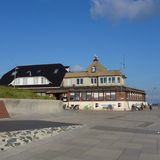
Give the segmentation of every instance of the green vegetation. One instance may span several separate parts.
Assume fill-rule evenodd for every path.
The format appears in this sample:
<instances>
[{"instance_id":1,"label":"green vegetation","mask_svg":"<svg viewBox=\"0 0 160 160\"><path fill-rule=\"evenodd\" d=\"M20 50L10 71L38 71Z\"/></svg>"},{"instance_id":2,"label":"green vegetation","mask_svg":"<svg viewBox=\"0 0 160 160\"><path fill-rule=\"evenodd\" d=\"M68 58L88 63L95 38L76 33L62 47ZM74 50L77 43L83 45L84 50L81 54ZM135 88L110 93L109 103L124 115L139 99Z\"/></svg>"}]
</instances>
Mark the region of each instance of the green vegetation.
<instances>
[{"instance_id":1,"label":"green vegetation","mask_svg":"<svg viewBox=\"0 0 160 160\"><path fill-rule=\"evenodd\" d=\"M85 107L84 105L84 110L91 110L92 108L92 106L90 106L86 105Z\"/></svg>"},{"instance_id":2,"label":"green vegetation","mask_svg":"<svg viewBox=\"0 0 160 160\"><path fill-rule=\"evenodd\" d=\"M35 93L34 93L31 91L22 89L18 89L10 87L0 87L0 98L9 98L24 99L55 99L54 97L44 96L39 96Z\"/></svg>"}]
</instances>

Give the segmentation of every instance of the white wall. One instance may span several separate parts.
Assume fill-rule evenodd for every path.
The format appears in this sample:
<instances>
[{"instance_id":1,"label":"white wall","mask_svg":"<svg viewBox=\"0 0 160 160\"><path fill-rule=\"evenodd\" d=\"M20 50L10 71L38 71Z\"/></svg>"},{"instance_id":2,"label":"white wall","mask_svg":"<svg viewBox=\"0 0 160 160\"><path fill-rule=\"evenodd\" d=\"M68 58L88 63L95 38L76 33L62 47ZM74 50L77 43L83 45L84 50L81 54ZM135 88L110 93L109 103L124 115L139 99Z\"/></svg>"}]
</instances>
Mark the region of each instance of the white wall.
<instances>
[{"instance_id":1,"label":"white wall","mask_svg":"<svg viewBox=\"0 0 160 160\"><path fill-rule=\"evenodd\" d=\"M77 78L64 78L63 83L64 87L79 86L97 86L97 84L91 84L91 78L96 78L94 77L82 77L83 81L83 84L77 84ZM101 77L98 77L98 85L101 86L112 86L117 85L115 86L120 85L124 85L124 80L121 76L120 79L120 83L118 83L117 78L120 76L109 76L111 77L115 77L115 83L105 83L102 84L100 80ZM110 77L107 77L107 82L108 82L108 78ZM79 78L81 78L80 76Z\"/></svg>"}]
</instances>

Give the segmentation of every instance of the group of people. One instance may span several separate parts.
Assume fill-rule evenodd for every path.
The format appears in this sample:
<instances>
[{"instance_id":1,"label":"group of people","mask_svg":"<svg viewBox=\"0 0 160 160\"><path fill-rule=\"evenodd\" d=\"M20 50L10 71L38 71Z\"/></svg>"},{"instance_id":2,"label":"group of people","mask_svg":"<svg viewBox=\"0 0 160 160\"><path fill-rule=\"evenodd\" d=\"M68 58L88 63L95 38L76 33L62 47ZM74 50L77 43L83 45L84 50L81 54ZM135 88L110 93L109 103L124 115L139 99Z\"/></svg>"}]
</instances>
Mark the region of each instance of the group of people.
<instances>
[{"instance_id":1,"label":"group of people","mask_svg":"<svg viewBox=\"0 0 160 160\"><path fill-rule=\"evenodd\" d=\"M152 105L150 104L146 105L142 103L143 104L137 104L139 105L135 104L132 104L132 111L139 110L137 111L141 111L144 110L148 107L151 112L152 108Z\"/></svg>"}]
</instances>

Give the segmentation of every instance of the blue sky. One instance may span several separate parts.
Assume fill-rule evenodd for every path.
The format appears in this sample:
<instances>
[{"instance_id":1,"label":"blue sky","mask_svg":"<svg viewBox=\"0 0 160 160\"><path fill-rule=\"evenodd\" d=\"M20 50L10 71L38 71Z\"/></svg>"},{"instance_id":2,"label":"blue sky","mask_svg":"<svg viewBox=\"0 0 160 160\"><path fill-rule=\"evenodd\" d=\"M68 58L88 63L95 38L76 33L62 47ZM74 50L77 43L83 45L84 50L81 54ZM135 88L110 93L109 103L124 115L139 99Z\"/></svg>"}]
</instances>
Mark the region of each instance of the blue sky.
<instances>
[{"instance_id":1,"label":"blue sky","mask_svg":"<svg viewBox=\"0 0 160 160\"><path fill-rule=\"evenodd\" d=\"M152 99L160 100L160 76L159 72L160 64L160 4L158 0L90 0L0 0L0 7L0 75L2 75L9 70L18 65L56 63L60 63L74 67L78 66L84 69L91 63L94 55L96 54L99 58L101 63L109 69L111 70L118 69L122 69L122 64L125 58L125 67L124 72L128 78L127 79L127 86L143 89L147 91L147 93L152 94Z\"/></svg>"}]
</instances>

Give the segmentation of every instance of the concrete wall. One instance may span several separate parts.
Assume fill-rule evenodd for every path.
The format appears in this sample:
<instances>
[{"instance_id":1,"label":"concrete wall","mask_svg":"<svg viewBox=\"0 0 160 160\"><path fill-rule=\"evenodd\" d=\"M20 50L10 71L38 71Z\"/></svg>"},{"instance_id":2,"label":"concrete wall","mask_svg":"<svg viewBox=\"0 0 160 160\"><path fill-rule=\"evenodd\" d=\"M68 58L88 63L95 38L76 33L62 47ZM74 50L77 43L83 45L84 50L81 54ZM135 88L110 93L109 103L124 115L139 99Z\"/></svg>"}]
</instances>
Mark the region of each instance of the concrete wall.
<instances>
[{"instance_id":1,"label":"concrete wall","mask_svg":"<svg viewBox=\"0 0 160 160\"><path fill-rule=\"evenodd\" d=\"M49 114L61 112L63 111L63 102L54 100L42 100L26 99L0 99L0 100L4 100L3 101L10 116L15 115L28 115L35 114L40 115L45 114Z\"/></svg>"}]
</instances>

